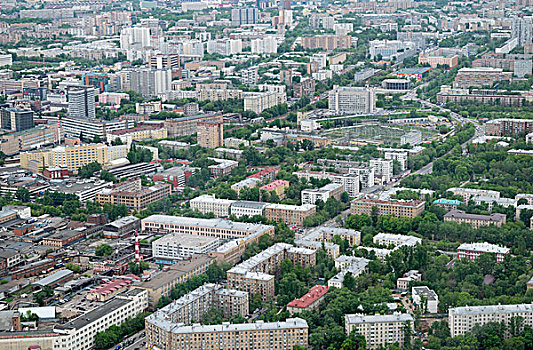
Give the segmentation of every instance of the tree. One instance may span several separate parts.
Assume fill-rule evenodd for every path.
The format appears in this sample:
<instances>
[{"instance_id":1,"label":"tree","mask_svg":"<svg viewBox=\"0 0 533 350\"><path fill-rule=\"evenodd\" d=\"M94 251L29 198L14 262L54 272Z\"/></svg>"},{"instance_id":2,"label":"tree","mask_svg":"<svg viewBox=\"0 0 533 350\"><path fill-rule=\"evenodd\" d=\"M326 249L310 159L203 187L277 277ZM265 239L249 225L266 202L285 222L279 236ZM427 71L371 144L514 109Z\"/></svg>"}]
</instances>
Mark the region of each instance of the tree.
<instances>
[{"instance_id":1,"label":"tree","mask_svg":"<svg viewBox=\"0 0 533 350\"><path fill-rule=\"evenodd\" d=\"M113 252L113 248L110 246L106 244L103 244L96 248L95 253L96 256L108 256L112 254Z\"/></svg>"},{"instance_id":2,"label":"tree","mask_svg":"<svg viewBox=\"0 0 533 350\"><path fill-rule=\"evenodd\" d=\"M346 203L348 203L350 199L349 194L347 192L343 192L341 195L341 202Z\"/></svg>"},{"instance_id":3,"label":"tree","mask_svg":"<svg viewBox=\"0 0 533 350\"><path fill-rule=\"evenodd\" d=\"M21 187L19 188L18 188L15 194L15 197L21 201L24 202L29 202L30 200L30 192L27 188Z\"/></svg>"},{"instance_id":4,"label":"tree","mask_svg":"<svg viewBox=\"0 0 533 350\"><path fill-rule=\"evenodd\" d=\"M82 178L89 178L93 176L94 176L94 174L102 169L102 165L97 162L92 162L78 169L78 176Z\"/></svg>"},{"instance_id":5,"label":"tree","mask_svg":"<svg viewBox=\"0 0 533 350\"><path fill-rule=\"evenodd\" d=\"M344 275L343 286L350 290L354 290L356 285L355 279L352 274L351 272L348 272Z\"/></svg>"},{"instance_id":6,"label":"tree","mask_svg":"<svg viewBox=\"0 0 533 350\"><path fill-rule=\"evenodd\" d=\"M76 273L80 273L81 271L81 267L78 265L71 263L67 263L65 266L67 269L72 271Z\"/></svg>"}]
</instances>

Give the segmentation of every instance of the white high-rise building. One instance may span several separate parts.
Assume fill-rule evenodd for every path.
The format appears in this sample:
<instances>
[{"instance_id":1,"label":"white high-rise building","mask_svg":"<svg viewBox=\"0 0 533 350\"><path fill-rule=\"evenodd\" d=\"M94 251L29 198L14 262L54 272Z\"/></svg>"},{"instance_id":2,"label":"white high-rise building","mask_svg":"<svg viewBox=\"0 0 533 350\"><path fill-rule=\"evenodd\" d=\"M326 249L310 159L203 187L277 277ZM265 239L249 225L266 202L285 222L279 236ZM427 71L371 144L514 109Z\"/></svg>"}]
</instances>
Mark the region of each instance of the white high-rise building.
<instances>
[{"instance_id":1,"label":"white high-rise building","mask_svg":"<svg viewBox=\"0 0 533 350\"><path fill-rule=\"evenodd\" d=\"M369 166L374 169L375 175L381 176L382 182L383 183L388 183L391 181L393 174L393 160L391 159L388 160L384 159L371 159L369 162Z\"/></svg>"},{"instance_id":2,"label":"white high-rise building","mask_svg":"<svg viewBox=\"0 0 533 350\"><path fill-rule=\"evenodd\" d=\"M95 119L95 88L91 86L74 86L67 89L68 108L68 112L71 117L78 118L84 118Z\"/></svg>"},{"instance_id":3,"label":"white high-rise building","mask_svg":"<svg viewBox=\"0 0 533 350\"><path fill-rule=\"evenodd\" d=\"M218 39L216 40L211 40L207 42L207 52L210 54L219 54L223 56L229 56L235 54L242 53L242 39Z\"/></svg>"},{"instance_id":4,"label":"white high-rise building","mask_svg":"<svg viewBox=\"0 0 533 350\"><path fill-rule=\"evenodd\" d=\"M130 89L142 94L144 96L155 96L159 94L165 93L171 89L172 75L170 70L144 69L130 71Z\"/></svg>"},{"instance_id":5,"label":"white high-rise building","mask_svg":"<svg viewBox=\"0 0 533 350\"><path fill-rule=\"evenodd\" d=\"M236 8L232 9L232 25L237 26L255 24L258 22L259 12L258 8L249 7L247 8Z\"/></svg>"},{"instance_id":6,"label":"white high-rise building","mask_svg":"<svg viewBox=\"0 0 533 350\"><path fill-rule=\"evenodd\" d=\"M123 28L120 34L120 46L122 50L127 50L131 49L135 47L140 48L151 47L151 37L150 28L146 27L134 26L136 27L131 27Z\"/></svg>"},{"instance_id":7,"label":"white high-rise building","mask_svg":"<svg viewBox=\"0 0 533 350\"><path fill-rule=\"evenodd\" d=\"M376 101L375 98L375 89L368 87L343 87L335 86L329 93L329 110L338 114L370 114L375 112Z\"/></svg>"},{"instance_id":8,"label":"white high-rise building","mask_svg":"<svg viewBox=\"0 0 533 350\"><path fill-rule=\"evenodd\" d=\"M274 36L265 36L264 38L260 39L255 39L251 41L251 51L252 53L261 54L266 54L277 53L278 46L278 42L276 37Z\"/></svg>"},{"instance_id":9,"label":"white high-rise building","mask_svg":"<svg viewBox=\"0 0 533 350\"><path fill-rule=\"evenodd\" d=\"M512 19L511 34L511 38L518 38L518 45L522 46L527 43L533 43L533 16L526 16L524 17L515 17Z\"/></svg>"}]
</instances>

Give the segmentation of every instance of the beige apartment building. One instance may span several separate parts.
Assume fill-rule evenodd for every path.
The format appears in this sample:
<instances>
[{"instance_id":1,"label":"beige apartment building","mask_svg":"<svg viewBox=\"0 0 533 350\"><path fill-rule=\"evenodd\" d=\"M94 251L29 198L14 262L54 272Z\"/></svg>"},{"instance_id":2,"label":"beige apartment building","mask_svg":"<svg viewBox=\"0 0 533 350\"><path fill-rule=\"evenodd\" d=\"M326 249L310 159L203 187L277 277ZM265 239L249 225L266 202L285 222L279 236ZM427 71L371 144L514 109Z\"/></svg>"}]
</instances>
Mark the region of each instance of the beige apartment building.
<instances>
[{"instance_id":1,"label":"beige apartment building","mask_svg":"<svg viewBox=\"0 0 533 350\"><path fill-rule=\"evenodd\" d=\"M480 67L475 68L460 68L453 83L453 88L464 88L475 87L492 86L496 82L504 80L511 80L513 73L511 72L504 72L502 68Z\"/></svg>"},{"instance_id":2,"label":"beige apartment building","mask_svg":"<svg viewBox=\"0 0 533 350\"><path fill-rule=\"evenodd\" d=\"M61 139L61 130L58 123L53 124L43 125L34 128L4 135L1 137L0 148L1 151L8 155L13 155L23 151L26 151L47 145L56 144L60 143Z\"/></svg>"},{"instance_id":3,"label":"beige apartment building","mask_svg":"<svg viewBox=\"0 0 533 350\"><path fill-rule=\"evenodd\" d=\"M348 35L343 36L329 35L321 35L319 36L302 37L302 47L310 49L315 49L320 48L325 50L330 51L337 49L347 49L352 47L352 37Z\"/></svg>"},{"instance_id":4,"label":"beige apartment building","mask_svg":"<svg viewBox=\"0 0 533 350\"><path fill-rule=\"evenodd\" d=\"M434 50L430 51L421 53L418 58L419 64L429 64L432 68L436 68L439 66L446 66L449 68L455 67L458 63L459 57L456 53L447 51L447 50L441 48Z\"/></svg>"},{"instance_id":5,"label":"beige apartment building","mask_svg":"<svg viewBox=\"0 0 533 350\"><path fill-rule=\"evenodd\" d=\"M533 304L515 304L513 305L495 305L458 307L449 309L449 321L450 335L453 337L469 333L475 325L483 325L490 322L504 323L508 326L512 317L522 317L524 326L533 326Z\"/></svg>"},{"instance_id":6,"label":"beige apartment building","mask_svg":"<svg viewBox=\"0 0 533 350\"><path fill-rule=\"evenodd\" d=\"M197 133L197 126L198 122L205 121L210 121L223 122L222 114L216 114L214 115L206 115L192 116L180 118L170 119L166 119L164 123L165 127L168 131L168 137L175 137L180 136L191 135Z\"/></svg>"},{"instance_id":7,"label":"beige apartment building","mask_svg":"<svg viewBox=\"0 0 533 350\"><path fill-rule=\"evenodd\" d=\"M272 91L268 92L250 92L243 94L244 98L244 111L252 111L258 114L267 109L275 106L281 104L286 103L287 99L285 93L280 93Z\"/></svg>"},{"instance_id":8,"label":"beige apartment building","mask_svg":"<svg viewBox=\"0 0 533 350\"><path fill-rule=\"evenodd\" d=\"M194 255L191 259L180 261L164 269L149 280L143 282L136 287L148 291L148 301L149 307L154 308L162 296L169 296L173 287L188 280L193 277L206 272L208 268L214 261L214 259L203 254L201 255Z\"/></svg>"},{"instance_id":9,"label":"beige apartment building","mask_svg":"<svg viewBox=\"0 0 533 350\"><path fill-rule=\"evenodd\" d=\"M275 204L269 204L265 207L264 214L268 220L272 220L278 222L284 222L289 225L302 225L304 219L313 215L316 213L316 205L312 204L306 204L299 206L295 205Z\"/></svg>"},{"instance_id":10,"label":"beige apartment building","mask_svg":"<svg viewBox=\"0 0 533 350\"><path fill-rule=\"evenodd\" d=\"M412 333L414 330L414 319L410 314L404 313L401 314L397 313L392 315L377 315L345 314L345 329L347 335L354 334L359 334L365 337L367 345L367 349L376 349L387 344L399 343L402 348L404 344L405 328L409 327Z\"/></svg>"},{"instance_id":11,"label":"beige apartment building","mask_svg":"<svg viewBox=\"0 0 533 350\"><path fill-rule=\"evenodd\" d=\"M461 210L452 210L444 215L444 222L454 222L460 224L465 223L472 226L472 228L476 229L482 226L487 226L494 225L500 227L506 223L506 214L494 213L490 215L469 214Z\"/></svg>"},{"instance_id":12,"label":"beige apartment building","mask_svg":"<svg viewBox=\"0 0 533 350\"><path fill-rule=\"evenodd\" d=\"M46 168L51 167L62 167L75 172L81 167L93 162L97 162L105 166L109 163L111 157L115 159L127 157L127 146L117 146L109 147L102 143L97 144L85 144L69 146L59 146L52 149L20 153L20 167L40 173Z\"/></svg>"},{"instance_id":13,"label":"beige apartment building","mask_svg":"<svg viewBox=\"0 0 533 350\"><path fill-rule=\"evenodd\" d=\"M285 321L267 323L260 321L253 323L234 324L224 323L220 325L193 325L187 326L174 324L165 320L157 320L152 323L146 322L147 346L149 348L154 345L163 350L253 350L293 349L296 345L306 348L308 347L308 325L305 320L298 318L290 318Z\"/></svg>"},{"instance_id":14,"label":"beige apartment building","mask_svg":"<svg viewBox=\"0 0 533 350\"><path fill-rule=\"evenodd\" d=\"M420 216L424 210L426 202L418 200L409 201L395 200L381 200L364 198L360 198L351 202L351 214L356 215L364 214L371 215L373 206L377 208L377 212L379 216L392 215L400 217L413 217Z\"/></svg>"},{"instance_id":15,"label":"beige apartment building","mask_svg":"<svg viewBox=\"0 0 533 350\"><path fill-rule=\"evenodd\" d=\"M146 209L150 204L168 197L172 190L172 185L168 183L156 183L155 185L148 187L141 187L140 189L133 191L128 191L108 189L103 189L101 192L97 193L95 199L102 204L107 203L118 205L125 205L130 210L140 211Z\"/></svg>"},{"instance_id":16,"label":"beige apartment building","mask_svg":"<svg viewBox=\"0 0 533 350\"><path fill-rule=\"evenodd\" d=\"M223 121L199 121L197 124L197 137L198 145L207 148L217 148L223 146Z\"/></svg>"},{"instance_id":17,"label":"beige apartment building","mask_svg":"<svg viewBox=\"0 0 533 350\"><path fill-rule=\"evenodd\" d=\"M286 259L291 260L294 264L298 264L303 267L316 266L316 251L312 249L302 248L298 248L286 243L278 243L227 271L228 287L236 289L246 291L252 294L261 294L264 301L275 295L274 284L274 277L272 274L281 266L281 262Z\"/></svg>"}]
</instances>

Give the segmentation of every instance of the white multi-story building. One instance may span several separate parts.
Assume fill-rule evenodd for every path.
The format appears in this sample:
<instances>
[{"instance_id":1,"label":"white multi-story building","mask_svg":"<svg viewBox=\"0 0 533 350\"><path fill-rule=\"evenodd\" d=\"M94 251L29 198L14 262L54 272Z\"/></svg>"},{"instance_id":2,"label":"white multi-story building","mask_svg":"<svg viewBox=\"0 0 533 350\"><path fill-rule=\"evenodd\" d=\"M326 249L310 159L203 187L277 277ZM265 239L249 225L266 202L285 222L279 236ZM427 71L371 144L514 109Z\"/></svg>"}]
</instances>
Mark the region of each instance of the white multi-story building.
<instances>
[{"instance_id":1,"label":"white multi-story building","mask_svg":"<svg viewBox=\"0 0 533 350\"><path fill-rule=\"evenodd\" d=\"M201 236L188 234L184 234L173 233L164 236L152 242L152 255L154 258L156 263L172 263L184 259L192 257L195 254L207 254L210 252L215 250L221 243L220 239L216 237Z\"/></svg>"},{"instance_id":2,"label":"white multi-story building","mask_svg":"<svg viewBox=\"0 0 533 350\"><path fill-rule=\"evenodd\" d=\"M488 198L500 199L500 192L491 190L480 189L460 188L454 187L447 189L447 192L450 192L456 195L462 196L464 201L469 201L473 197L482 196Z\"/></svg>"},{"instance_id":3,"label":"white multi-story building","mask_svg":"<svg viewBox=\"0 0 533 350\"><path fill-rule=\"evenodd\" d=\"M417 237L406 235L393 234L385 233L379 233L373 237L373 243L386 246L393 245L394 247L405 246L414 246L422 243L422 239Z\"/></svg>"},{"instance_id":4,"label":"white multi-story building","mask_svg":"<svg viewBox=\"0 0 533 350\"><path fill-rule=\"evenodd\" d=\"M353 32L353 23L337 23L333 25L333 31L334 29L336 35L343 36L347 35L352 32Z\"/></svg>"},{"instance_id":5,"label":"white multi-story building","mask_svg":"<svg viewBox=\"0 0 533 350\"><path fill-rule=\"evenodd\" d=\"M251 40L251 52L254 54L268 54L277 53L278 45L278 40L276 36L265 36L264 38L260 38Z\"/></svg>"},{"instance_id":6,"label":"white multi-story building","mask_svg":"<svg viewBox=\"0 0 533 350\"><path fill-rule=\"evenodd\" d=\"M415 281L421 281L422 277L421 273L417 270L411 270L406 273L405 273L403 277L398 278L396 284L397 289L406 290L407 290L410 282Z\"/></svg>"},{"instance_id":7,"label":"white multi-story building","mask_svg":"<svg viewBox=\"0 0 533 350\"><path fill-rule=\"evenodd\" d=\"M354 174L347 174L335 175L331 174L329 177L333 183L340 184L343 186L343 192L347 192L350 197L356 197L360 192L360 179L358 175Z\"/></svg>"},{"instance_id":8,"label":"white multi-story building","mask_svg":"<svg viewBox=\"0 0 533 350\"><path fill-rule=\"evenodd\" d=\"M102 140L107 140L107 133L133 128L135 123L133 120L113 120L109 121L93 119L67 117L63 117L60 121L62 131L65 136L80 137L81 134L84 139L92 141L96 135Z\"/></svg>"},{"instance_id":9,"label":"white multi-story building","mask_svg":"<svg viewBox=\"0 0 533 350\"><path fill-rule=\"evenodd\" d=\"M307 189L301 191L301 196L302 204L315 204L318 199L325 203L330 197L336 198L338 201L340 198L340 196L343 192L343 185L334 183L328 184L318 189Z\"/></svg>"},{"instance_id":10,"label":"white multi-story building","mask_svg":"<svg viewBox=\"0 0 533 350\"><path fill-rule=\"evenodd\" d=\"M375 185L375 172L373 168L349 168L349 174L357 175L359 177L360 183L360 187L363 189L367 188L372 187Z\"/></svg>"},{"instance_id":11,"label":"white multi-story building","mask_svg":"<svg viewBox=\"0 0 533 350\"><path fill-rule=\"evenodd\" d=\"M123 28L120 34L120 46L122 50L128 50L136 47L140 48L151 47L151 37L150 28L146 27L136 26L134 27L129 27Z\"/></svg>"},{"instance_id":12,"label":"white multi-story building","mask_svg":"<svg viewBox=\"0 0 533 350\"><path fill-rule=\"evenodd\" d=\"M221 39L211 40L207 42L207 52L210 54L219 54L223 56L230 56L234 54L242 53L242 39L231 39L225 38L227 39Z\"/></svg>"},{"instance_id":13,"label":"white multi-story building","mask_svg":"<svg viewBox=\"0 0 533 350\"><path fill-rule=\"evenodd\" d=\"M264 210L267 204L268 203L249 201L237 201L232 204L230 210L231 215L233 215L238 218L245 216L252 217L258 215L264 215Z\"/></svg>"},{"instance_id":14,"label":"white multi-story building","mask_svg":"<svg viewBox=\"0 0 533 350\"><path fill-rule=\"evenodd\" d=\"M252 111L258 114L267 109L275 106L281 104L286 103L287 99L285 93L267 92L250 92L244 94L244 111Z\"/></svg>"},{"instance_id":15,"label":"white multi-story building","mask_svg":"<svg viewBox=\"0 0 533 350\"><path fill-rule=\"evenodd\" d=\"M343 87L335 86L329 93L329 110L338 114L369 114L374 113L376 104L375 97L375 92L373 88L367 87Z\"/></svg>"},{"instance_id":16,"label":"white multi-story building","mask_svg":"<svg viewBox=\"0 0 533 350\"><path fill-rule=\"evenodd\" d=\"M400 137L400 144L404 145L407 144L414 146L418 145L423 142L422 141L422 133L419 131L412 131Z\"/></svg>"},{"instance_id":17,"label":"white multi-story building","mask_svg":"<svg viewBox=\"0 0 533 350\"><path fill-rule=\"evenodd\" d=\"M434 313L432 314L438 313L438 302L439 304L438 296L435 292L426 286L416 286L412 288L412 293L413 303L420 309L428 313Z\"/></svg>"},{"instance_id":18,"label":"white multi-story building","mask_svg":"<svg viewBox=\"0 0 533 350\"><path fill-rule=\"evenodd\" d=\"M408 154L409 153L405 152L386 151L385 153L384 151L384 158L386 159L390 159L395 160L399 162L401 171L405 171L407 169L408 163Z\"/></svg>"},{"instance_id":19,"label":"white multi-story building","mask_svg":"<svg viewBox=\"0 0 533 350\"><path fill-rule=\"evenodd\" d=\"M388 183L392 180L393 172L393 160L381 159L371 159L369 162L369 166L374 169L375 174L381 177L382 184Z\"/></svg>"},{"instance_id":20,"label":"white multi-story building","mask_svg":"<svg viewBox=\"0 0 533 350\"><path fill-rule=\"evenodd\" d=\"M97 333L102 332L114 325L118 326L124 322L127 318L133 318L138 314L146 310L148 306L148 292L142 289L134 288L122 294L118 295L110 301L97 308L90 311L67 323L54 326L54 332L60 334L54 341L54 349L63 350L83 350L92 348L94 345L94 340Z\"/></svg>"},{"instance_id":21,"label":"white multi-story building","mask_svg":"<svg viewBox=\"0 0 533 350\"><path fill-rule=\"evenodd\" d=\"M209 213L213 213L217 217L228 217L230 214L230 206L236 201L232 200L216 198L215 195L202 195L191 200L190 201L190 205L191 209L195 209L205 214Z\"/></svg>"},{"instance_id":22,"label":"white multi-story building","mask_svg":"<svg viewBox=\"0 0 533 350\"><path fill-rule=\"evenodd\" d=\"M459 259L466 258L472 260L477 259L480 255L485 253L494 254L497 262L503 262L507 254L509 254L510 250L509 248L505 247L484 242L485 243L464 243L459 246L457 250L458 253L457 258Z\"/></svg>"},{"instance_id":23,"label":"white multi-story building","mask_svg":"<svg viewBox=\"0 0 533 350\"><path fill-rule=\"evenodd\" d=\"M411 41L387 40L374 40L369 42L369 53L372 60L380 58L386 60L390 60L394 58L400 60L416 53L416 44Z\"/></svg>"},{"instance_id":24,"label":"white multi-story building","mask_svg":"<svg viewBox=\"0 0 533 350\"><path fill-rule=\"evenodd\" d=\"M327 54L325 53L315 53L317 54L313 54L310 58L310 62L311 64L316 63L318 67L318 69L322 69L326 67L327 65Z\"/></svg>"},{"instance_id":25,"label":"white multi-story building","mask_svg":"<svg viewBox=\"0 0 533 350\"><path fill-rule=\"evenodd\" d=\"M243 84L248 85L256 85L259 79L258 71L258 67L250 67L250 68L239 71L239 75Z\"/></svg>"},{"instance_id":26,"label":"white multi-story building","mask_svg":"<svg viewBox=\"0 0 533 350\"><path fill-rule=\"evenodd\" d=\"M91 86L78 86L74 87L67 88L68 109L68 113L70 117L77 118L84 118L91 119L95 118L95 88Z\"/></svg>"},{"instance_id":27,"label":"white multi-story building","mask_svg":"<svg viewBox=\"0 0 533 350\"><path fill-rule=\"evenodd\" d=\"M349 314L345 315L345 329L347 335L354 334L359 334L364 336L366 340L367 349L375 349L388 344L398 343L400 347L403 347L406 332L406 328L410 328L411 334L414 330L414 318L409 314L405 313L401 314L397 313L392 315L375 315Z\"/></svg>"},{"instance_id":28,"label":"white multi-story building","mask_svg":"<svg viewBox=\"0 0 533 350\"><path fill-rule=\"evenodd\" d=\"M450 333L452 337L469 333L476 324L481 326L490 322L494 322L499 323L503 322L508 326L512 317L522 317L524 326L533 326L533 304L516 304L514 305L495 305L458 307L449 309L449 323Z\"/></svg>"},{"instance_id":29,"label":"white multi-story building","mask_svg":"<svg viewBox=\"0 0 533 350\"><path fill-rule=\"evenodd\" d=\"M350 256L339 256L335 261L335 268L342 270L329 280L328 281L328 286L331 287L342 288L343 286L345 275L349 272L354 278L359 276L366 271L366 268L370 260L363 258L356 257Z\"/></svg>"}]
</instances>

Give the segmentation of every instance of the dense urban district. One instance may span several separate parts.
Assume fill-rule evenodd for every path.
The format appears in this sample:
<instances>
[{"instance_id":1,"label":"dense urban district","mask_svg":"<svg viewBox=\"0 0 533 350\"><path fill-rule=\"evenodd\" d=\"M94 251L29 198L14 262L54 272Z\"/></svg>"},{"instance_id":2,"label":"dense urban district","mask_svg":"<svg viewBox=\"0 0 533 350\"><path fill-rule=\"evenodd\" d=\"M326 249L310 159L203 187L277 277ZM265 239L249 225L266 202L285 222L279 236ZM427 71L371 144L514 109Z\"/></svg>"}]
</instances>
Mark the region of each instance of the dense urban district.
<instances>
[{"instance_id":1,"label":"dense urban district","mask_svg":"<svg viewBox=\"0 0 533 350\"><path fill-rule=\"evenodd\" d=\"M418 0L76 0L0 0L0 350L422 350L532 350L533 344L533 4L532 0Z\"/></svg>"}]
</instances>

